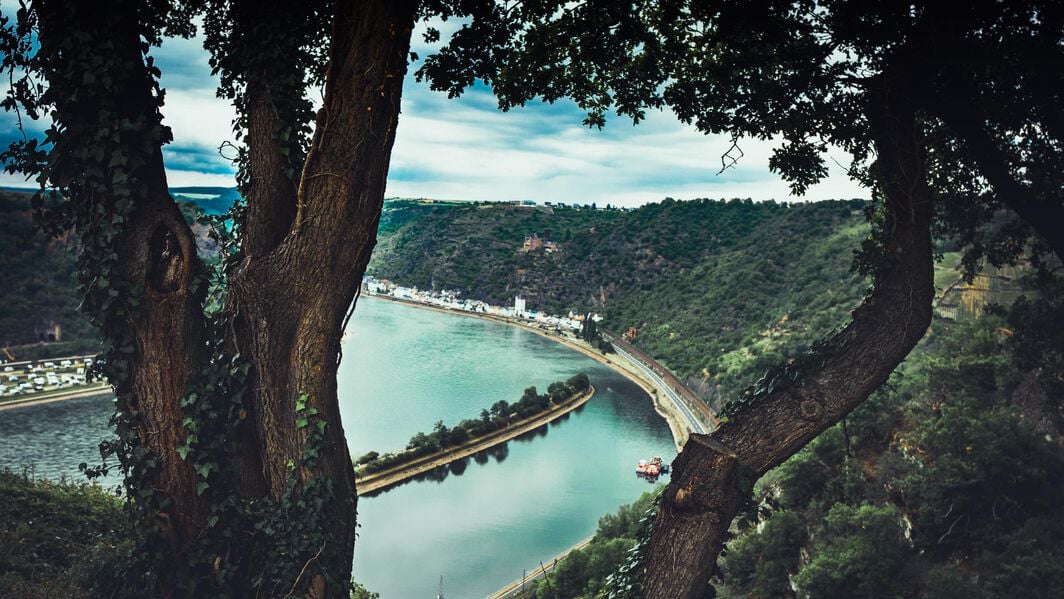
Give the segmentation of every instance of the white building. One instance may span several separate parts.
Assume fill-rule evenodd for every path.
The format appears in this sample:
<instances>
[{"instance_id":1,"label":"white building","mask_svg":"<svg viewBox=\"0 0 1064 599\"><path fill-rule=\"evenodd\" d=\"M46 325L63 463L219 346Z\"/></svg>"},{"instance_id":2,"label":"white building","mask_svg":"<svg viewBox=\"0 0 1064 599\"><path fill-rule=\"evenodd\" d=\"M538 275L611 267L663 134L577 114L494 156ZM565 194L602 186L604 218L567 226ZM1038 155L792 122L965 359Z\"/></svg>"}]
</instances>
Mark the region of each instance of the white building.
<instances>
[{"instance_id":1,"label":"white building","mask_svg":"<svg viewBox=\"0 0 1064 599\"><path fill-rule=\"evenodd\" d=\"M526 300L516 295L514 303L514 310L515 316L524 317L526 312Z\"/></svg>"}]
</instances>

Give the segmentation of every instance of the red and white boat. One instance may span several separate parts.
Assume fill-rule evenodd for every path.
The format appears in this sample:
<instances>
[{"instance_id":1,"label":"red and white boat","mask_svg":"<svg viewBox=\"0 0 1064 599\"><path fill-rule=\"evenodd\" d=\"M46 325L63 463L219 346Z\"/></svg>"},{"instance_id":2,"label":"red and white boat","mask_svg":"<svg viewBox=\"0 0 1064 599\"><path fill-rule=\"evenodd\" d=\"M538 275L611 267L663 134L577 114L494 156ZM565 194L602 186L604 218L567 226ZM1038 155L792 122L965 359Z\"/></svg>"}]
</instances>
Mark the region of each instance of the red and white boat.
<instances>
[{"instance_id":1,"label":"red and white boat","mask_svg":"<svg viewBox=\"0 0 1064 599\"><path fill-rule=\"evenodd\" d=\"M669 472L669 466L663 462L662 458L656 456L649 460L640 460L636 466L636 472L638 476L648 479L652 481L657 479L660 474Z\"/></svg>"}]
</instances>

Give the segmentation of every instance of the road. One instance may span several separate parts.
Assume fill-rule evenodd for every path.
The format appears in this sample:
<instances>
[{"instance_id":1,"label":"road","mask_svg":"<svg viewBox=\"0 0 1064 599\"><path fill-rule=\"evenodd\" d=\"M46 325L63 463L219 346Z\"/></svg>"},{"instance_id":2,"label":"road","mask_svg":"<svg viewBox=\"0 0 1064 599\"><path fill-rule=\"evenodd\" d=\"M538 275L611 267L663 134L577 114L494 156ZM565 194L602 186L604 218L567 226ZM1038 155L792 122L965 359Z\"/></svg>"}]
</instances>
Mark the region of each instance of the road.
<instances>
[{"instance_id":1,"label":"road","mask_svg":"<svg viewBox=\"0 0 1064 599\"><path fill-rule=\"evenodd\" d=\"M113 394L110 385L103 383L58 390L47 391L13 399L6 399L0 402L0 411L33 406L86 397L101 396L109 396Z\"/></svg>"},{"instance_id":2,"label":"road","mask_svg":"<svg viewBox=\"0 0 1064 599\"><path fill-rule=\"evenodd\" d=\"M541 562L540 566L524 576L523 578L512 582L495 593L490 595L488 599L505 599L519 596L519 594L535 581L544 576L548 572L554 569L555 566L572 552L578 550L585 548L591 541L594 537L588 537L566 550L549 561L545 563Z\"/></svg>"},{"instance_id":3,"label":"road","mask_svg":"<svg viewBox=\"0 0 1064 599\"><path fill-rule=\"evenodd\" d=\"M640 360L617 345L614 346L615 351L627 360L645 376L655 384L682 414L693 432L703 434L707 432L706 428L674 390L653 370L647 366Z\"/></svg>"},{"instance_id":4,"label":"road","mask_svg":"<svg viewBox=\"0 0 1064 599\"><path fill-rule=\"evenodd\" d=\"M679 385L682 389L682 382L670 373L666 376L673 380L668 381L658 372L668 372L665 368L629 344L618 339L612 335L605 335L617 354L624 358L645 377L655 384L673 404L684 417L693 433L707 434L712 426L716 426L718 421L714 412L691 392L687 390L683 395L676 389ZM700 418L696 411L704 415L706 419ZM709 420L709 424L705 423L705 419Z\"/></svg>"}]
</instances>

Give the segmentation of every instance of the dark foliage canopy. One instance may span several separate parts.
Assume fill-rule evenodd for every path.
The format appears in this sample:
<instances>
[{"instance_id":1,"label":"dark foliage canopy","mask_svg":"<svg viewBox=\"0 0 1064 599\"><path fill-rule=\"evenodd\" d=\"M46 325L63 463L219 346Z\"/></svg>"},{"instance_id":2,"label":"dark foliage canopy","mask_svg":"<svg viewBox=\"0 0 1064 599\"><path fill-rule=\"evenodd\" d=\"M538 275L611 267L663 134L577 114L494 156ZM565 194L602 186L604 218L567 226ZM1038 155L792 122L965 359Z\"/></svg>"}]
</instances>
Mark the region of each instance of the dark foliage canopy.
<instances>
[{"instance_id":1,"label":"dark foliage canopy","mask_svg":"<svg viewBox=\"0 0 1064 599\"><path fill-rule=\"evenodd\" d=\"M937 197L937 234L957 237L968 250L967 264L971 273L983 256L998 264L1018 258L1033 228L1061 256L1064 252L1061 146L1064 140L1060 109L1064 87L1064 10L1058 2L975 2L957 6L936 2L857 4L837 1L707 2L676 0L627 2L593 1L579 2L482 3L472 19L417 73L435 88L458 96L480 79L492 86L504 110L541 98L549 102L569 97L587 112L586 125L602 127L610 110L639 122L649 110L666 108L704 132L730 135L736 144L721 159L725 169L741 157L740 138L773 139L777 144L770 164L799 195L828 174L828 149L839 146L853 157L848 173L867 182L873 149L867 113L871 95L885 87L905 96L919 109L929 154L928 175ZM994 218L1005 207L1025 221Z\"/></svg>"}]
</instances>

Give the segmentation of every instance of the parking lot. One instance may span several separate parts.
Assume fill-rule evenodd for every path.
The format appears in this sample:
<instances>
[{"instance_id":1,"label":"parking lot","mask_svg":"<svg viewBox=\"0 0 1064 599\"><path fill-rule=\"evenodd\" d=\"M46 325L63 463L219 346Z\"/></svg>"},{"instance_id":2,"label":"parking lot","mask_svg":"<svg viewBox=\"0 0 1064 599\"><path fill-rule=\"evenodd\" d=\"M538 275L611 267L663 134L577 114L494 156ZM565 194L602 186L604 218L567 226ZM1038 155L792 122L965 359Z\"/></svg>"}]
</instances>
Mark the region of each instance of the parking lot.
<instances>
[{"instance_id":1,"label":"parking lot","mask_svg":"<svg viewBox=\"0 0 1064 599\"><path fill-rule=\"evenodd\" d=\"M25 362L9 362L0 364L0 400L17 398L84 386L91 381L90 372L93 361L93 356L73 356L69 357Z\"/></svg>"}]
</instances>

